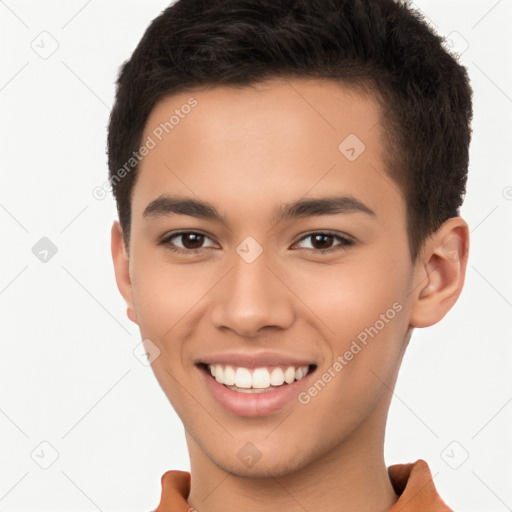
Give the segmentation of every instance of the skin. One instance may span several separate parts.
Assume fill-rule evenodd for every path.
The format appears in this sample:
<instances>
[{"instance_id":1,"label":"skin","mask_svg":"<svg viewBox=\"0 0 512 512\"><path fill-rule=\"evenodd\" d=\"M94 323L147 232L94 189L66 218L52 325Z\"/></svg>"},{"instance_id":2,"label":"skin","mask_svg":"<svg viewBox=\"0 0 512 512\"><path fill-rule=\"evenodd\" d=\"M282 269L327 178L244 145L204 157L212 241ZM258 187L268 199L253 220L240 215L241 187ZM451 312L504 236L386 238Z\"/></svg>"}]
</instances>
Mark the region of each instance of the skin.
<instances>
[{"instance_id":1,"label":"skin","mask_svg":"<svg viewBox=\"0 0 512 512\"><path fill-rule=\"evenodd\" d=\"M459 216L448 220L426 241L416 261L411 261L406 230L406 205L398 186L386 175L384 148L388 148L379 120L381 110L374 98L332 82L308 79L276 80L240 89L225 87L188 91L164 99L152 110L143 139L193 95L199 104L142 160L133 192L130 245L127 252L118 221L112 226L112 251L118 287L126 302L128 317L139 325L143 339L149 339L161 350L152 367L157 379L184 425L191 463L192 485L188 503L201 512L245 510L266 511L270 502L275 510L388 511L397 499L388 477L383 452L386 417L400 364L413 329L437 323L455 303L463 286L469 243L468 225ZM279 411L266 416L250 418L230 414L213 399L194 362L212 353L276 351L315 362L318 377L346 352L359 333L376 322L396 302L402 308L306 406L294 399ZM326 197L334 194L354 197L376 213L350 212L294 218L276 223L272 217L275 207L302 199ZM211 202L225 218L225 224L187 215L143 216L144 208L164 193ZM206 234L201 253L175 253L159 240L176 230L198 230ZM352 163L337 148L350 133L364 142L366 150ZM264 251L253 263L247 263L235 250L248 235L254 238ZM248 442L256 446L262 458L249 469L236 454ZM326 231L354 240L348 247L334 237L321 244L305 236ZM190 251L194 246L189 237L173 237L173 244ZM319 249L331 246L332 252L322 254Z\"/></svg>"}]
</instances>

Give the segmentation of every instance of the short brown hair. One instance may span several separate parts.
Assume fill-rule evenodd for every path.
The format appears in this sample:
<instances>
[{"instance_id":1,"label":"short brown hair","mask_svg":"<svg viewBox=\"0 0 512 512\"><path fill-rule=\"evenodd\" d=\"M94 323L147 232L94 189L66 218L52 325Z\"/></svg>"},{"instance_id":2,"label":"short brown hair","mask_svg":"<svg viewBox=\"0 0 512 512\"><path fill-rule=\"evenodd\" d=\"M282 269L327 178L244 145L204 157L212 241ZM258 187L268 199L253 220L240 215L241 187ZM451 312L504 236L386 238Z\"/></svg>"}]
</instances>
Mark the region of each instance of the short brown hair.
<instances>
[{"instance_id":1,"label":"short brown hair","mask_svg":"<svg viewBox=\"0 0 512 512\"><path fill-rule=\"evenodd\" d=\"M466 70L443 46L443 39L432 31L419 13L402 1L384 0L178 0L152 22L129 60L123 64L117 82L116 100L111 113L108 137L109 172L126 246L129 240L131 216L131 195L137 174L136 166L120 180L116 174L140 146L143 130L151 111L161 98L195 87L226 85L245 86L276 77L303 77L331 79L343 84L372 90L383 107L382 124L391 148L387 165L389 176L398 184L407 204L407 225L411 257L415 259L424 240L449 218L457 215L465 193L471 136L472 92Z\"/></svg>"}]
</instances>

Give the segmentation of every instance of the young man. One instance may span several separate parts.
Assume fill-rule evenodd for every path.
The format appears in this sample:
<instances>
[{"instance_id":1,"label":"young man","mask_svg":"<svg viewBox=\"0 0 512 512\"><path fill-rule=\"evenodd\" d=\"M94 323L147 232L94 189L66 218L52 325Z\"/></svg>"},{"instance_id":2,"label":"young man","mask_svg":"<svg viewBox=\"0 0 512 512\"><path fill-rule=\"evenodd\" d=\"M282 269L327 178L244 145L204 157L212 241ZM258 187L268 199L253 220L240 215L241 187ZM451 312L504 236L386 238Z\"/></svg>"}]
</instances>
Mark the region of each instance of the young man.
<instances>
[{"instance_id":1,"label":"young man","mask_svg":"<svg viewBox=\"0 0 512 512\"><path fill-rule=\"evenodd\" d=\"M162 496L158 511L365 511L450 511L438 495L425 460L385 468L383 448L386 419L400 364L414 328L429 326L441 320L457 300L464 282L469 240L467 223L458 215L465 188L472 109L467 73L442 47L442 42L407 5L388 0L179 0L154 20L128 62L122 68L109 129L109 169L120 220L112 226L112 251L118 287L126 302L128 318L138 324L155 376L184 425L192 472L169 471L162 476Z\"/></svg>"}]
</instances>

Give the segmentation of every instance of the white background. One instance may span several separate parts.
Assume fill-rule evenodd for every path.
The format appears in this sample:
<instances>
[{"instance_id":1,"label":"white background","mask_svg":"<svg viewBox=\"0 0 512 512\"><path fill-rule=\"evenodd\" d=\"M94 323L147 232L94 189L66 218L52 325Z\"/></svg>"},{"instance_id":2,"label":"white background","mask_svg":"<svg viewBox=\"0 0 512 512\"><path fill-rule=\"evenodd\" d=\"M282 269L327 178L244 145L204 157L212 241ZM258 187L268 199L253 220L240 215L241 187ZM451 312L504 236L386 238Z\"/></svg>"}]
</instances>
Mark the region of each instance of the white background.
<instances>
[{"instance_id":1,"label":"white background","mask_svg":"<svg viewBox=\"0 0 512 512\"><path fill-rule=\"evenodd\" d=\"M118 66L130 56L149 22L167 6L168 1L123 2L91 0L46 1L0 0L1 60L0 92L1 110L1 163L0 218L2 233L0 288L2 357L0 371L2 394L0 413L1 446L0 511L148 511L159 503L161 475L168 469L189 469L183 429L151 371L133 356L140 339L137 327L126 318L124 304L116 288L110 254L109 232L115 213L113 198L95 199L91 191L107 180L106 129ZM472 229L472 245L465 289L457 305L439 325L415 332L400 375L391 409L385 447L387 464L427 459L442 498L454 509L469 511L504 511L512 509L512 379L510 369L512 346L512 175L510 168L512 104L511 39L512 1L419 1L415 2L442 35L447 35L469 70L474 90L474 131L467 198L462 213ZM59 251L44 264L31 251L41 237L48 237ZM57 46L56 51L45 59L36 54ZM51 463L54 449L59 456L47 470L39 466Z\"/></svg>"}]
</instances>

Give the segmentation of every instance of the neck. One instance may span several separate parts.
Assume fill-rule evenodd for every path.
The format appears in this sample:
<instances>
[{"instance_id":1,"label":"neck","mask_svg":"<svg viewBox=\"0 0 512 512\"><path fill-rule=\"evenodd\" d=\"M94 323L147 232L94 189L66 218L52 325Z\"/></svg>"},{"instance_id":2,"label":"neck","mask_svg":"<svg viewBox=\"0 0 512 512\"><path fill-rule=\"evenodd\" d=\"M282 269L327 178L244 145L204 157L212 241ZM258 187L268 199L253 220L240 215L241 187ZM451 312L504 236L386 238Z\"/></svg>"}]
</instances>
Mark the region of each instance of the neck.
<instances>
[{"instance_id":1,"label":"neck","mask_svg":"<svg viewBox=\"0 0 512 512\"><path fill-rule=\"evenodd\" d=\"M387 416L401 361L412 333L410 328L401 350L400 359L374 407L364 420L352 432L333 447L327 438L325 452L311 457L305 453L308 462L295 471L279 475L275 474L268 477L253 478L237 474L222 467L209 457L188 431L185 432L191 461L191 487L188 499L191 508L201 512L228 512L242 510L249 512L267 512L269 508L291 512L317 511L328 512L358 512L362 511L389 512L398 498L389 478L383 455L384 438Z\"/></svg>"}]
</instances>

